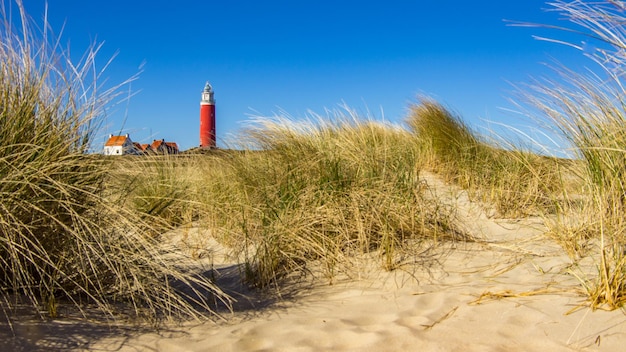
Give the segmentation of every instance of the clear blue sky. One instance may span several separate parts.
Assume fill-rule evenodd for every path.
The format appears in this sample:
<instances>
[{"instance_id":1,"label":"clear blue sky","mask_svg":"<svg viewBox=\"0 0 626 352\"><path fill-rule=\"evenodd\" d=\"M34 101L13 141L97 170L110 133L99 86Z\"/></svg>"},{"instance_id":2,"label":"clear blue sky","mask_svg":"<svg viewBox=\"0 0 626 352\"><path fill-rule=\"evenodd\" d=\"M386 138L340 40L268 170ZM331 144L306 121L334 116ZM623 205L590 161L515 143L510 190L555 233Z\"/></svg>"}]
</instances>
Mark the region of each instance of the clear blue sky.
<instances>
[{"instance_id":1,"label":"clear blue sky","mask_svg":"<svg viewBox=\"0 0 626 352\"><path fill-rule=\"evenodd\" d=\"M547 71L540 63L550 61L551 56L563 61L583 56L572 49L531 39L533 34L546 34L540 30L507 26L504 19L548 23L557 23L558 15L544 11L548 6L541 0L357 1L347 0L215 1L159 0L149 1L117 0L99 1L49 0L48 18L56 31L64 27L62 42L69 43L74 55L83 52L91 41L104 42L99 62L103 65L114 52L119 53L105 75L111 83L123 81L144 66L140 77L131 87L136 94L129 103L116 106L109 114L100 138L111 133L130 133L133 140L145 143L155 138L177 142L182 150L198 146L200 93L207 79L214 86L216 100L218 145L223 146L224 137L237 131L250 115L270 115L283 110L296 118L304 116L309 110L323 114L325 108L333 109L342 103L361 111L370 110L375 117L400 123L419 93L431 96L460 114L473 126L486 126L490 120L513 125L524 123L500 108L510 106L506 99L511 96L511 83L527 82L530 76L540 76ZM44 12L44 0L26 0L27 12L40 24ZM127 107L127 120L122 126Z\"/></svg>"}]
</instances>

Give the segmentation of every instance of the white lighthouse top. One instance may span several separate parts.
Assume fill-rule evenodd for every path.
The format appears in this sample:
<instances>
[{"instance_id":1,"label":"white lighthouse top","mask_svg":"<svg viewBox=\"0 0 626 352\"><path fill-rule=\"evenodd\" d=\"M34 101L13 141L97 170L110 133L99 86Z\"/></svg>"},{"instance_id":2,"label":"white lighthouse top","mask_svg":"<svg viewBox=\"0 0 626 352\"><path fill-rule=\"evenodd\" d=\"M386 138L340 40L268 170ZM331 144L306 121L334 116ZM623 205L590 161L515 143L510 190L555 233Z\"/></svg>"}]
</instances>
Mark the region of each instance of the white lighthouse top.
<instances>
[{"instance_id":1,"label":"white lighthouse top","mask_svg":"<svg viewBox=\"0 0 626 352\"><path fill-rule=\"evenodd\" d=\"M215 105L214 97L214 93L212 87L208 81L207 81L203 90L201 104Z\"/></svg>"},{"instance_id":2,"label":"white lighthouse top","mask_svg":"<svg viewBox=\"0 0 626 352\"><path fill-rule=\"evenodd\" d=\"M208 81L206 83L203 91L206 92L212 92L212 87Z\"/></svg>"}]
</instances>

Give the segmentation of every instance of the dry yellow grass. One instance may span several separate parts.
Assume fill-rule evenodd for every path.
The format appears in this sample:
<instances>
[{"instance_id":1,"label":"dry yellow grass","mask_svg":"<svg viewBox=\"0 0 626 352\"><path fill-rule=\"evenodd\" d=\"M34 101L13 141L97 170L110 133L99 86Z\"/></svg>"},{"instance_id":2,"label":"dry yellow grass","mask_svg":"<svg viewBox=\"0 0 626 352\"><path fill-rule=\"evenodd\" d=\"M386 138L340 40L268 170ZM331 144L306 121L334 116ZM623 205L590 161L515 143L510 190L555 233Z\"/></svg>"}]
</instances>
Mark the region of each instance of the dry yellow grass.
<instances>
[{"instance_id":1,"label":"dry yellow grass","mask_svg":"<svg viewBox=\"0 0 626 352\"><path fill-rule=\"evenodd\" d=\"M134 200L128 198L128 186L109 182L110 165L107 159L87 154L102 118L104 109L115 97L121 86L102 92L96 89L96 81L101 73L95 61L99 46L92 46L85 55L86 61L75 65L57 43L48 36L49 31L37 32L30 21L20 1L16 1L21 25L19 30L13 26L11 14L4 13L0 26L0 170L0 299L3 311L9 316L19 308L29 306L34 313L56 317L61 305L65 313L74 310L83 315L102 314L101 318L116 319L122 316L139 318L151 321L179 317L205 317L210 312L214 298L228 301L227 297L207 278L181 269L164 258L166 254L156 237L147 235L160 232L150 211L140 212L123 204ZM49 24L44 22L42 28L48 28Z\"/></svg>"}]
</instances>

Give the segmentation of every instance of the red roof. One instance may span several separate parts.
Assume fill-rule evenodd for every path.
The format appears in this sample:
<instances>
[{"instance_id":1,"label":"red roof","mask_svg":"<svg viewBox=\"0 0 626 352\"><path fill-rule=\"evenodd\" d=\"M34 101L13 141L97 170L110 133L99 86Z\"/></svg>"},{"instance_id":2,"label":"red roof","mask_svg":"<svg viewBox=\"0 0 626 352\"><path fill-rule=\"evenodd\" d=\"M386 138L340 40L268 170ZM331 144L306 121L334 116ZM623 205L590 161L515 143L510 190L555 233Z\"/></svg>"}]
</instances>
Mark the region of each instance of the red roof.
<instances>
[{"instance_id":1,"label":"red roof","mask_svg":"<svg viewBox=\"0 0 626 352\"><path fill-rule=\"evenodd\" d=\"M162 140L154 140L151 146L154 150L156 150L160 147L163 142L164 144L164 141Z\"/></svg>"},{"instance_id":2,"label":"red roof","mask_svg":"<svg viewBox=\"0 0 626 352\"><path fill-rule=\"evenodd\" d=\"M111 136L107 142L106 141L105 146L122 146L126 141L128 137L129 136Z\"/></svg>"},{"instance_id":3,"label":"red roof","mask_svg":"<svg viewBox=\"0 0 626 352\"><path fill-rule=\"evenodd\" d=\"M176 143L174 142L167 142L163 139L159 140L154 140L151 146L152 149L156 152L174 153L178 153L178 147Z\"/></svg>"}]
</instances>

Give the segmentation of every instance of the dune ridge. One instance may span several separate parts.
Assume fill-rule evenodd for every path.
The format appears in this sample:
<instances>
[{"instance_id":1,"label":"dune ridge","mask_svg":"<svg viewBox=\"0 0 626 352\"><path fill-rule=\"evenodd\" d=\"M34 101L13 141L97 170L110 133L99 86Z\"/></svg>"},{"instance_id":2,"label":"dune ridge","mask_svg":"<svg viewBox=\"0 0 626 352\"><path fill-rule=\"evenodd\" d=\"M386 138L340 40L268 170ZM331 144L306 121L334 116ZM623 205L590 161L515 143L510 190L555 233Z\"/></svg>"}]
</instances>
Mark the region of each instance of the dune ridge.
<instances>
[{"instance_id":1,"label":"dune ridge","mask_svg":"<svg viewBox=\"0 0 626 352\"><path fill-rule=\"evenodd\" d=\"M426 174L425 180L437 193L457 205L457 216L478 240L470 243L449 244L455 248L439 248L432 265L424 268L407 266L391 272L381 271L375 263L358 279L342 279L332 285L320 283L289 299L268 304L257 296L258 310L254 306L254 297L249 297L251 305L236 311L223 322L188 325L161 333L134 334L125 338L109 337L88 347L100 351L107 345L117 351L153 350L160 351L385 351L427 350L432 351L529 351L536 350L567 351L618 351L626 335L626 317L622 311L593 311L582 306L585 299L578 281L570 272L571 261L562 248L542 235L545 229L540 218L514 219L492 219L476 204L469 201L466 192L446 184L435 176ZM224 268L233 267L226 256L215 255L213 264ZM219 244L213 243L213 253L219 253Z\"/></svg>"}]
</instances>

